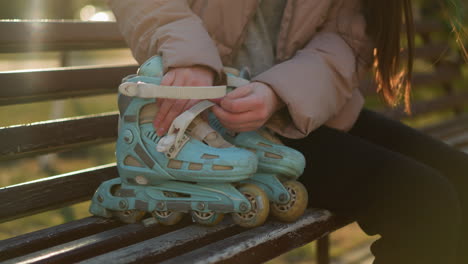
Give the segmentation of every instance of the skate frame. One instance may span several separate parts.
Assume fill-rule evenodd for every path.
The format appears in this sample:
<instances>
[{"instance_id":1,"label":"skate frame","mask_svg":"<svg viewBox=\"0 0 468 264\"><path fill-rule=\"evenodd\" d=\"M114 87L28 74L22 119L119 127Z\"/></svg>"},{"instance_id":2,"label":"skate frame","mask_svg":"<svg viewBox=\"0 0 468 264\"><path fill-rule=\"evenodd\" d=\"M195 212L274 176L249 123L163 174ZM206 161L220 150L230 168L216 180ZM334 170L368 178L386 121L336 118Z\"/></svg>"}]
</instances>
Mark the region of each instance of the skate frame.
<instances>
[{"instance_id":1,"label":"skate frame","mask_svg":"<svg viewBox=\"0 0 468 264\"><path fill-rule=\"evenodd\" d=\"M326 210L308 209L303 217L294 223L286 224L270 220L265 225L252 229L244 229L234 225L228 219L215 227L205 227L192 224L189 219L180 225L165 227L153 224L148 220L143 224L125 225L114 220L90 217L0 241L0 260L15 263L22 261L67 263L81 261L88 263L125 263L146 261L172 263L205 263L232 262L261 263L297 247L318 239L318 264L329 263L328 246L328 234L350 223L353 219L341 219ZM28 71L0 72L0 106L101 94L115 94L122 77L135 72L137 65L107 66L66 67ZM451 117L422 129L460 149L468 150L468 117L462 108L468 104L468 89L455 90L452 83L460 77L461 61L445 60L440 54L450 54L447 43L434 43L431 38L432 33L445 30L442 25L432 22L418 24L417 30L424 43L416 50L417 58L434 63L434 71L415 74L414 82L416 87L429 84L442 87L444 93L427 101L419 101L413 104L413 117L443 111L453 111ZM12 160L115 141L118 113L68 118L0 128L0 160ZM72 50L124 48L125 44L114 23L59 21L38 22L26 21L0 21L0 31L10 33L0 35L0 53L17 53L33 51L61 51L66 56L66 52ZM0 221L4 222L89 200L101 182L118 176L114 163L84 170L53 176L0 189ZM401 109L392 110L382 109L383 113L397 119L405 117ZM365 82L364 91L371 91L372 84Z\"/></svg>"}]
</instances>

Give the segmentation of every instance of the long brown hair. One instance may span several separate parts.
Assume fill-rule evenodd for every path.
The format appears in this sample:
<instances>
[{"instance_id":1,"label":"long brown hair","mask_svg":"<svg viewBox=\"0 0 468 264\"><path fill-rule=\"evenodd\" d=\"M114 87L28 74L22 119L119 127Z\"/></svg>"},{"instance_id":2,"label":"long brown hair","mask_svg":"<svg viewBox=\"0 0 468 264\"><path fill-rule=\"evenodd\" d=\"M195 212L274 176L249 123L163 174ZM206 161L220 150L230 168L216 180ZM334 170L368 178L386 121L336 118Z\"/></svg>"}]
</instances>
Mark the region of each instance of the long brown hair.
<instances>
[{"instance_id":1,"label":"long brown hair","mask_svg":"<svg viewBox=\"0 0 468 264\"><path fill-rule=\"evenodd\" d=\"M393 0L387 1L367 0L363 0L367 25L367 34L371 37L374 42L374 75L377 86L377 90L388 104L395 106L403 96L404 99L406 112L410 113L410 97L414 55L414 26L411 0ZM406 32L406 42L407 56L402 64L402 32Z\"/></svg>"}]
</instances>

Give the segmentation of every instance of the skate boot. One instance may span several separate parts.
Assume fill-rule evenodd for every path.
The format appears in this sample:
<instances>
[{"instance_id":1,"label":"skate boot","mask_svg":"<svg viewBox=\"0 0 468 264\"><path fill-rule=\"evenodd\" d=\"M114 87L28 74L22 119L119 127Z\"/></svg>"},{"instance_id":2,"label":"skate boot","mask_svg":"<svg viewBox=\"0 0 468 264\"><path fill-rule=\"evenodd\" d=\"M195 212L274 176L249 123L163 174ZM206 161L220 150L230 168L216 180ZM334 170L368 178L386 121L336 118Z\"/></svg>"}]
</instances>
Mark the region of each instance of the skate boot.
<instances>
[{"instance_id":1,"label":"skate boot","mask_svg":"<svg viewBox=\"0 0 468 264\"><path fill-rule=\"evenodd\" d=\"M221 221L223 215L229 213L238 225L248 227L261 225L267 218L269 211L268 197L262 189L254 184L245 181L252 177L256 171L258 163L256 155L246 150L235 147L228 143L205 122L197 117L201 112L213 105L208 101L202 101L175 119L166 135L162 137L158 136L153 125L153 120L158 110L156 103L157 98L217 98L225 94L225 87L169 87L159 86L162 76L162 65L160 57L153 57L142 65L137 75L128 76L119 88L119 107L120 113L118 138L116 148L117 166L119 177L102 183L94 195L90 209L91 214L107 217L116 217L127 223L138 222L145 214L150 213L160 224L171 225L179 222L185 213L190 213L195 222L206 225L213 225Z\"/></svg>"},{"instance_id":2,"label":"skate boot","mask_svg":"<svg viewBox=\"0 0 468 264\"><path fill-rule=\"evenodd\" d=\"M272 133L265 128L256 131L239 133L233 133L224 128L212 113L209 114L209 125L222 135L227 141L236 146L249 150L257 155L258 161L258 168L254 177L244 180L243 182L254 184L261 187L266 192L271 203L270 210L271 214L281 221L290 222L297 220L304 212L307 206L308 200L308 194L306 188L297 180L303 172L305 167L305 158L301 153L289 147L283 145L279 139ZM228 84L233 83L237 86L248 84L248 71L242 70L237 77L234 70L228 70Z\"/></svg>"}]
</instances>

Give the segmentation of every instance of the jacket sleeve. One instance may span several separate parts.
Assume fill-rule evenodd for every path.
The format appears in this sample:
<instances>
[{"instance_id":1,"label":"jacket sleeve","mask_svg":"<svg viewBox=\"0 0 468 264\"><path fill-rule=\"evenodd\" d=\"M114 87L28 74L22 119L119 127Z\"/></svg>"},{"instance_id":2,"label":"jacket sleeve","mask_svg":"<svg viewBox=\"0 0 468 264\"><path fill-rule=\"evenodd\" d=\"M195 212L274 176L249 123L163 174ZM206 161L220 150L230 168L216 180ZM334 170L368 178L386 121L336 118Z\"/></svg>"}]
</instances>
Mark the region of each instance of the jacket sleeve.
<instances>
[{"instance_id":1,"label":"jacket sleeve","mask_svg":"<svg viewBox=\"0 0 468 264\"><path fill-rule=\"evenodd\" d=\"M162 56L165 72L172 67L177 67L199 65L205 66L214 70L217 74L218 79L222 78L222 63L215 44L205 29L201 20L197 15L193 13L189 5L186 0L144 0L139 1L131 0L108 0L108 4L114 13L120 30L131 50L136 60L141 64L150 57L158 54Z\"/></svg>"},{"instance_id":2,"label":"jacket sleeve","mask_svg":"<svg viewBox=\"0 0 468 264\"><path fill-rule=\"evenodd\" d=\"M267 125L276 132L286 137L295 138L305 137L312 131L336 116L351 97L356 95L360 80L368 67L372 52L371 44L365 32L365 21L357 2L353 0L337 0L330 10L325 22L310 41L290 59L276 65L270 69L254 78L254 80L270 85L286 105L286 108L273 115Z\"/></svg>"}]
</instances>

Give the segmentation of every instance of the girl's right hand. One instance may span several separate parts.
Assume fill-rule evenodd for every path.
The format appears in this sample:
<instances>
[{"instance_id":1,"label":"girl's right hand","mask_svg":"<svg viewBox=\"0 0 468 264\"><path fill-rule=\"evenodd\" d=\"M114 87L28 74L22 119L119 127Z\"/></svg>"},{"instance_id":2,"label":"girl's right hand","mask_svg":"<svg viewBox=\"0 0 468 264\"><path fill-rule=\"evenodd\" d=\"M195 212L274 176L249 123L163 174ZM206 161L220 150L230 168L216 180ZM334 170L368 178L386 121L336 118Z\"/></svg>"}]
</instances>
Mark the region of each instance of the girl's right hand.
<instances>
[{"instance_id":1,"label":"girl's right hand","mask_svg":"<svg viewBox=\"0 0 468 264\"><path fill-rule=\"evenodd\" d=\"M209 86L213 85L215 74L215 72L209 68L202 66L193 66L189 67L171 68L163 77L160 85L171 86ZM193 106L201 100L177 99L172 99L158 98L156 102L159 110L155 118L153 123L157 133L160 136L164 135L168 130L174 119L186 110Z\"/></svg>"}]
</instances>

